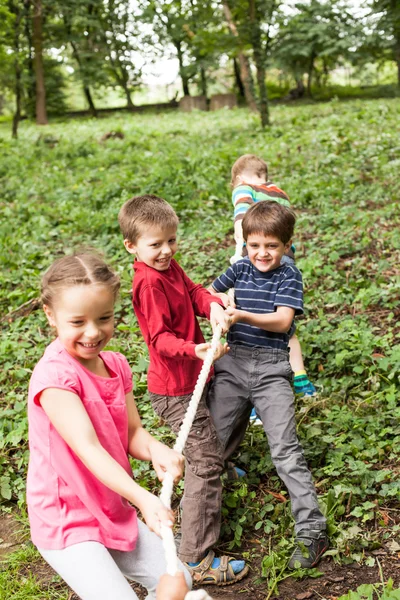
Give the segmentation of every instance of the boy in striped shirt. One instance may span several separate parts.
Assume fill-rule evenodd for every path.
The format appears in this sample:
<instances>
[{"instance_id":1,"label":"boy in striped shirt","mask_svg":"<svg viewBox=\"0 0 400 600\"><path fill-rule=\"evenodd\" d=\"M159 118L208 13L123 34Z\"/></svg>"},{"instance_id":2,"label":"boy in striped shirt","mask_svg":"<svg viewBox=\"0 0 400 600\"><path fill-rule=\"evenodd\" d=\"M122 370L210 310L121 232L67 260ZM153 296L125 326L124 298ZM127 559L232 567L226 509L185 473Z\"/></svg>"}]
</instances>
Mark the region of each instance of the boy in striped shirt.
<instances>
[{"instance_id":1,"label":"boy in striped shirt","mask_svg":"<svg viewBox=\"0 0 400 600\"><path fill-rule=\"evenodd\" d=\"M296 432L294 398L291 386L292 370L289 361L288 344L295 314L303 313L303 291L301 274L293 264L281 264L282 256L289 250L296 217L290 209L273 201L263 201L252 206L246 213L243 220L243 233L249 255L237 261L212 283L211 290L216 294L234 287L236 307L226 308L232 324L228 333L229 352L215 364L215 376L209 395L210 413L227 458L242 440L252 407L256 409L267 435L272 460L290 495L296 535L296 547L289 563L289 568L309 568L314 567L328 547L326 521L319 508L315 489Z\"/></svg>"},{"instance_id":2,"label":"boy in striped shirt","mask_svg":"<svg viewBox=\"0 0 400 600\"><path fill-rule=\"evenodd\" d=\"M245 154L235 161L231 172L232 176L231 183L233 188L232 201L234 208L234 232L236 244L235 255L231 257L231 265L247 253L243 238L242 221L248 209L257 202L268 200L277 202L282 205L289 207L290 203L288 195L282 190L268 181L268 166L264 160L252 154ZM294 331L289 343L290 351L290 361L294 375L294 388L296 393L305 396L316 396L316 389L308 378L303 361L301 345ZM294 264L294 246L290 246L285 252L282 258L282 262ZM251 419L256 418L253 413Z\"/></svg>"}]
</instances>

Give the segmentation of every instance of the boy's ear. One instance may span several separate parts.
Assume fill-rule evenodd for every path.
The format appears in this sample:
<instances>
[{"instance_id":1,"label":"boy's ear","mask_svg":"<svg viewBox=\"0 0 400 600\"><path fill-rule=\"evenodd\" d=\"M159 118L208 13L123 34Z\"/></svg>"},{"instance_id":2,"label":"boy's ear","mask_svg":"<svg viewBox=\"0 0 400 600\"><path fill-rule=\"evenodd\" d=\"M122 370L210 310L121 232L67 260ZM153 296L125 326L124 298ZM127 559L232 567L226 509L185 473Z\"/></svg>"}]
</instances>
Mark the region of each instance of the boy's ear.
<instances>
[{"instance_id":1,"label":"boy's ear","mask_svg":"<svg viewBox=\"0 0 400 600\"><path fill-rule=\"evenodd\" d=\"M290 239L285 245L285 252L286 252L291 249L292 243L292 239Z\"/></svg>"},{"instance_id":2,"label":"boy's ear","mask_svg":"<svg viewBox=\"0 0 400 600\"><path fill-rule=\"evenodd\" d=\"M50 307L49 306L44 304L43 307L43 309L45 313L50 326L55 327L56 325L54 318L53 313Z\"/></svg>"},{"instance_id":3,"label":"boy's ear","mask_svg":"<svg viewBox=\"0 0 400 600\"><path fill-rule=\"evenodd\" d=\"M124 245L129 254L136 254L136 245L127 239L124 239Z\"/></svg>"}]
</instances>

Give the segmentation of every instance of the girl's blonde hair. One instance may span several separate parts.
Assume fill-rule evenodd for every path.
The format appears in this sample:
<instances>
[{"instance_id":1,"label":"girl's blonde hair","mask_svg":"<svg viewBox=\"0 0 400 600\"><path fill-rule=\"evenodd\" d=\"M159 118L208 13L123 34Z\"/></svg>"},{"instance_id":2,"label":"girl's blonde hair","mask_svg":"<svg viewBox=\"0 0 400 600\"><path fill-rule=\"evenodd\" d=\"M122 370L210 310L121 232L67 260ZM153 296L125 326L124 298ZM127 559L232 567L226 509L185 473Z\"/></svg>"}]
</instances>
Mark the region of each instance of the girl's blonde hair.
<instances>
[{"instance_id":1,"label":"girl's blonde hair","mask_svg":"<svg viewBox=\"0 0 400 600\"><path fill-rule=\"evenodd\" d=\"M82 253L69 256L65 256L55 261L46 272L42 278L41 287L41 299L42 303L50 307L53 305L56 294L62 290L77 285L82 285L101 284L110 287L115 297L117 296L120 286L120 280L118 275L112 271L99 255L92 253Z\"/></svg>"}]
</instances>

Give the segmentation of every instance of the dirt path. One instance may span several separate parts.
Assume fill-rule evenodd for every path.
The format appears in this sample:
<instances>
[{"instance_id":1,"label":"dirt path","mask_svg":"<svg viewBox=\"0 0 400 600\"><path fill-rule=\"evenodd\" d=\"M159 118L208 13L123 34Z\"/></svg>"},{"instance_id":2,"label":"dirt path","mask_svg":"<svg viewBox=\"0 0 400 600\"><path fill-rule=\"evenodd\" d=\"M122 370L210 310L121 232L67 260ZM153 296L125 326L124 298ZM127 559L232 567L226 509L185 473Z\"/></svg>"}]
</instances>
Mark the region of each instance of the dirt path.
<instances>
[{"instance_id":1,"label":"dirt path","mask_svg":"<svg viewBox=\"0 0 400 600\"><path fill-rule=\"evenodd\" d=\"M306 578L300 581L289 578L279 584L279 596L272 595L270 600L334 600L350 590L355 590L359 585L369 583L376 583L381 581L378 560L381 567L385 583L391 576L396 587L400 587L400 552L391 553L389 549L378 549L371 554L376 560L375 566L369 567L355 563L348 565L336 565L331 558L323 559L318 568L324 575L318 579ZM207 591L214 599L263 600L268 596L268 588L266 582L259 582L259 564L254 564L250 575L242 582L235 585L219 588L215 586L206 586ZM4 561L7 556L27 541L21 524L11 515L0 515L0 561ZM32 573L43 586L47 587L54 577L54 572L39 556L38 559L28 565L21 564L21 576ZM141 600L144 598L144 593L138 585L132 585ZM71 592L68 600L80 600ZM57 588L62 589L63 585L56 583Z\"/></svg>"}]
</instances>

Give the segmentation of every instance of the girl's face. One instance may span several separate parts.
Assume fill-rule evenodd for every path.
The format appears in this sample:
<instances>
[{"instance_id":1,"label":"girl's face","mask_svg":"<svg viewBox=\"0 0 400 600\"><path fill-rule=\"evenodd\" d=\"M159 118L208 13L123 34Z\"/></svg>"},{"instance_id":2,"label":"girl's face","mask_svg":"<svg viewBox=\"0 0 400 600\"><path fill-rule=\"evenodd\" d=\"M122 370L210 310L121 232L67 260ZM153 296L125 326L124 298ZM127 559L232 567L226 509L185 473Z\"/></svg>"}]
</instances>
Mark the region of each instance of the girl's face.
<instances>
[{"instance_id":1,"label":"girl's face","mask_svg":"<svg viewBox=\"0 0 400 600\"><path fill-rule=\"evenodd\" d=\"M60 291L56 298L52 307L44 305L44 310L51 326L56 328L59 339L69 354L85 366L90 369L97 365L99 352L107 345L112 336L114 325L114 294L110 288L102 284L92 284L90 285L77 285Z\"/></svg>"}]
</instances>

